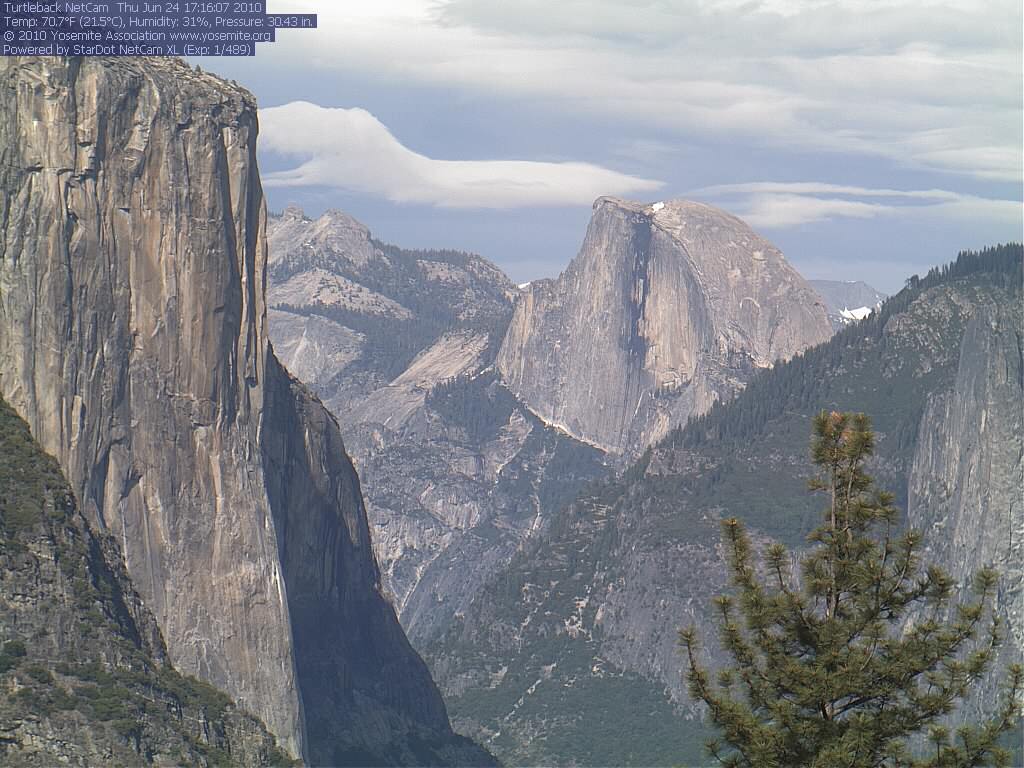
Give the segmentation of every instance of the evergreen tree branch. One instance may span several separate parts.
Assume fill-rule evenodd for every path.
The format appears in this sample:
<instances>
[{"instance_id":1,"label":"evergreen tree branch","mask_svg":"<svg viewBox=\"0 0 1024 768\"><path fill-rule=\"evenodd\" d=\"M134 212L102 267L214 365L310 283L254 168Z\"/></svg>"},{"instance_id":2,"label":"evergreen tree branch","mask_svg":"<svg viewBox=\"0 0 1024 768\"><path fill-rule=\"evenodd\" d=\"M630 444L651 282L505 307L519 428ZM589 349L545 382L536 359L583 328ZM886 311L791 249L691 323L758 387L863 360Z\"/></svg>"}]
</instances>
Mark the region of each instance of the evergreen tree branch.
<instances>
[{"instance_id":1,"label":"evergreen tree branch","mask_svg":"<svg viewBox=\"0 0 1024 768\"><path fill-rule=\"evenodd\" d=\"M892 495L875 489L863 466L874 450L874 436L863 414L822 413L816 416L810 456L821 473L809 483L810 489L828 494L823 524L808 537L811 548L803 559L797 589L791 585L785 548L775 543L766 551L764 578L759 575L749 537L738 519L725 520L722 530L737 601L724 597L717 600L723 647L735 664L721 673L717 689L696 659L694 628L679 634L687 653L691 696L703 702L732 752L723 752L719 741L708 746L715 759L728 766L829 766L904 768L1001 764L1006 753L997 740L1020 719L1020 691L1024 673L1014 667L1007 705L983 726L964 726L954 737L940 724L967 696L971 687L992 665L1000 638L998 617L992 616L986 643L977 637L994 595L996 575L985 569L977 575L977 599L950 607L954 581L937 567L922 568L919 559L920 534L909 530L896 541L892 532L897 513ZM930 726L933 753L913 761L907 747ZM918 620L901 634L891 630L915 615Z\"/></svg>"}]
</instances>

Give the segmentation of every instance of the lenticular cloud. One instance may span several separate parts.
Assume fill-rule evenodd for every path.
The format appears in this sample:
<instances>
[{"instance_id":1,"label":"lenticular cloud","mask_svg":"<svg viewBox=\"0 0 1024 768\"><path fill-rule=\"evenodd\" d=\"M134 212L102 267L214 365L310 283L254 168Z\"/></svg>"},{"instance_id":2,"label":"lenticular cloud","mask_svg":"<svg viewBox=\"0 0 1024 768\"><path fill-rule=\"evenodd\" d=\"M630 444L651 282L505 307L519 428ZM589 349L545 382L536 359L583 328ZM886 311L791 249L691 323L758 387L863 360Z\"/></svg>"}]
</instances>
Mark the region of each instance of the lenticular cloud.
<instances>
[{"instance_id":1,"label":"lenticular cloud","mask_svg":"<svg viewBox=\"0 0 1024 768\"><path fill-rule=\"evenodd\" d=\"M455 208L511 208L528 206L589 204L600 195L632 195L660 189L662 182L623 174L594 164L579 162L542 162L519 160L439 160L422 155L404 146L374 115L362 109L327 108L307 102L294 102L260 111L262 150L302 160L292 169L265 174L264 183L269 187L328 187L362 193L401 203L416 203Z\"/></svg>"}]
</instances>

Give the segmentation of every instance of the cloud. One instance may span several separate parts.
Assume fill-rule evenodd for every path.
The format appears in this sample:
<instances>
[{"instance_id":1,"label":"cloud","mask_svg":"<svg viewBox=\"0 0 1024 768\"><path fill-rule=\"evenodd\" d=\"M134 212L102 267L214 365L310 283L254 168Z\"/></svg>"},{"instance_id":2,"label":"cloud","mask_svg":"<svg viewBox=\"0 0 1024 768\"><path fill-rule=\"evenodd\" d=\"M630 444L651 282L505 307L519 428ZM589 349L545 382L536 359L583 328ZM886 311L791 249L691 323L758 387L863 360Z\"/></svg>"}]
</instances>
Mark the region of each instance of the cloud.
<instances>
[{"instance_id":1,"label":"cloud","mask_svg":"<svg viewBox=\"0 0 1024 768\"><path fill-rule=\"evenodd\" d=\"M854 218L865 219L893 213L895 209L891 206L832 198L820 198L780 194L767 194L753 197L748 203L747 209L741 216L751 225L756 227L780 229L839 218Z\"/></svg>"},{"instance_id":2,"label":"cloud","mask_svg":"<svg viewBox=\"0 0 1024 768\"><path fill-rule=\"evenodd\" d=\"M671 143L652 139L634 138L620 141L612 148L612 154L646 166L662 164L679 157L685 153L697 151L681 143Z\"/></svg>"},{"instance_id":3,"label":"cloud","mask_svg":"<svg viewBox=\"0 0 1024 768\"><path fill-rule=\"evenodd\" d=\"M715 200L723 200L753 226L780 229L840 218L868 219L885 216L950 218L1020 227L1024 214L1024 207L1017 201L986 198L939 189L917 190L903 190L842 185L817 182L752 182L736 184L718 185L696 190L691 194Z\"/></svg>"},{"instance_id":4,"label":"cloud","mask_svg":"<svg viewBox=\"0 0 1024 768\"><path fill-rule=\"evenodd\" d=\"M362 109L325 108L305 101L260 110L261 149L281 155L306 159L293 169L263 174L267 187L328 187L366 194L400 203L417 203L456 208L511 208L528 206L589 204L599 196L609 194L625 196L658 190L662 182L631 176L585 162L541 162L517 160L440 160L421 155L404 146L376 117Z\"/></svg>"},{"instance_id":5,"label":"cloud","mask_svg":"<svg viewBox=\"0 0 1024 768\"><path fill-rule=\"evenodd\" d=\"M362 73L378 82L436 85L513 99L530 106L593 114L674 132L678 137L739 138L757 144L803 151L834 151L886 158L896 165L998 181L1021 181L1021 4L1016 0L697 0L520 0L514 3L486 3L475 0L399 0L324 4L310 0L280 0L281 12L302 8L320 14L320 31L315 35L291 35L261 54L300 69Z\"/></svg>"},{"instance_id":6,"label":"cloud","mask_svg":"<svg viewBox=\"0 0 1024 768\"><path fill-rule=\"evenodd\" d=\"M699 194L722 195L752 193L785 193L799 195L833 194L866 197L881 197L910 198L937 200L955 200L961 196L956 193L940 189L922 190L900 190L880 188L867 188L859 186L814 182L749 182L745 183L716 185L696 190Z\"/></svg>"}]
</instances>

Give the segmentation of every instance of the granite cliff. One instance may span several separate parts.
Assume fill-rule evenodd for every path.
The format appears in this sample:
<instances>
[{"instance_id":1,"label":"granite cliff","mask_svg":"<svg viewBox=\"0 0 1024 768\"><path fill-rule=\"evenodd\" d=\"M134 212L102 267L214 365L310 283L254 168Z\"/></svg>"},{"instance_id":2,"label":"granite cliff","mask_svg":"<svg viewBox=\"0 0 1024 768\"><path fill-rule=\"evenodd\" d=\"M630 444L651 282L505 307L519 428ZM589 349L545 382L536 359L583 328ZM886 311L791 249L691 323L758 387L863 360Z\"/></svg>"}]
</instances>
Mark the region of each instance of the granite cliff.
<instances>
[{"instance_id":1,"label":"granite cliff","mask_svg":"<svg viewBox=\"0 0 1024 768\"><path fill-rule=\"evenodd\" d=\"M0 690L0 762L7 766L98 765L103 764L280 766L292 764L260 722L236 708L228 697L204 683L179 675L169 663L160 631L127 577L116 539L97 533L82 516L54 458L46 455L33 440L26 425L0 397Z\"/></svg>"},{"instance_id":2,"label":"granite cliff","mask_svg":"<svg viewBox=\"0 0 1024 768\"><path fill-rule=\"evenodd\" d=\"M1022 442L1024 320L1021 296L1023 253L1019 245L960 255L956 263L917 279L866 319L839 332L830 341L756 376L743 392L669 435L619 477L588 489L494 576L448 632L422 649L447 697L454 722L510 763L646 764L698 764L702 760L700 710L687 697L675 630L693 623L699 627L712 665L719 659L711 599L729 589L720 545L719 520L732 515L746 520L759 546L778 540L798 550L821 514L820 499L807 493L809 419L823 409L868 412L877 432L877 456L869 470L883 488L893 491L908 523L923 530L929 559L950 572L964 589L970 574L991 563L1002 573L997 604L1008 637L996 666L973 691L962 717L993 709L1006 663L1024 658L1021 608Z\"/></svg>"},{"instance_id":3,"label":"granite cliff","mask_svg":"<svg viewBox=\"0 0 1024 768\"><path fill-rule=\"evenodd\" d=\"M560 506L620 456L640 451L686 417L738 392L755 371L827 337L831 331L817 297L775 249L732 216L698 204L679 202L651 206L600 199L580 255L558 281L539 281L517 290L499 270L478 256L451 251L411 251L380 243L363 225L338 210L314 219L292 207L270 221L270 334L288 369L312 386L338 418L364 483L377 555L404 627L417 645L426 643L462 612L489 574L503 566L522 542L548 525Z\"/></svg>"},{"instance_id":4,"label":"granite cliff","mask_svg":"<svg viewBox=\"0 0 1024 768\"><path fill-rule=\"evenodd\" d=\"M386 588L412 641L418 644L441 631L467 605L490 573L503 566L525 538L547 525L553 510L603 471L603 453L545 425L497 381L491 366L510 317L517 289L501 271L479 256L455 251L402 249L376 241L364 225L333 209L314 219L293 206L269 221L269 334L287 369L310 385L338 418L363 483L374 545Z\"/></svg>"},{"instance_id":5,"label":"granite cliff","mask_svg":"<svg viewBox=\"0 0 1024 768\"><path fill-rule=\"evenodd\" d=\"M1001 575L995 606L1004 619L1005 641L999 649L995 672L968 705L972 715L983 713L992 700L999 671L1024 657L1024 436L1024 317L1019 290L1006 296L976 292L971 298L973 312L966 319L956 361L956 373L951 386L930 393L924 406L909 473L907 504L909 525L926 533L924 557L940 564L961 585L967 585L979 567L990 565Z\"/></svg>"},{"instance_id":6,"label":"granite cliff","mask_svg":"<svg viewBox=\"0 0 1024 768\"><path fill-rule=\"evenodd\" d=\"M357 477L344 451L337 423L311 394L280 368L268 342L265 294L266 215L256 162L257 112L249 92L174 60L7 58L0 64L0 393L28 423L34 437L58 460L87 519L119 540L127 572L166 640L168 656L179 670L217 685L264 721L286 750L316 763L487 762L486 755L451 732L441 697L382 594Z\"/></svg>"},{"instance_id":7,"label":"granite cliff","mask_svg":"<svg viewBox=\"0 0 1024 768\"><path fill-rule=\"evenodd\" d=\"M734 216L702 204L679 200L645 205L610 198L599 198L579 254L557 280L534 281L519 302L496 361L502 380L541 418L607 451L635 456L690 416L705 412L714 402L734 396L756 371L830 338L831 330L822 301L776 249Z\"/></svg>"}]
</instances>

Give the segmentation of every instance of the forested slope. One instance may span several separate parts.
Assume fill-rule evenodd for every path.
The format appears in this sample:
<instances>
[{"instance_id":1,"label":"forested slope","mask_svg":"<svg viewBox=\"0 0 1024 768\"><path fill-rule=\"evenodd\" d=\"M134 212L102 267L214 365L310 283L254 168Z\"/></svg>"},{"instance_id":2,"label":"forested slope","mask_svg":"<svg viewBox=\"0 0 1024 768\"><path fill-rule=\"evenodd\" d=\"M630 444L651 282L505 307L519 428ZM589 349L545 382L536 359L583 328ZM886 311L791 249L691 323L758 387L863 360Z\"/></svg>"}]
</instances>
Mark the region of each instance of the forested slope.
<instances>
[{"instance_id":1,"label":"forested slope","mask_svg":"<svg viewBox=\"0 0 1024 768\"><path fill-rule=\"evenodd\" d=\"M830 341L756 376L742 394L671 434L618 479L589 489L558 518L547 534L526 546L492 581L454 628L425 653L447 698L454 721L506 760L517 762L593 762L658 765L700 761L699 712L686 698L675 630L694 622L713 638L708 601L726 589L726 572L718 548L720 519L732 515L746 520L760 543L772 538L799 548L817 517L821 503L806 491L810 417L822 410L865 411L878 432L878 454L871 468L881 486L893 491L912 525L924 528L933 558L960 579L989 562L1004 572L999 605L1010 634L1000 664L1021 656L1021 564L1014 532L1021 529L1021 247L1013 245L961 254L955 263L916 279L868 319L844 330ZM973 707L991 706L999 671L976 689ZM959 476L985 478L962 495L950 493Z\"/></svg>"},{"instance_id":2,"label":"forested slope","mask_svg":"<svg viewBox=\"0 0 1024 768\"><path fill-rule=\"evenodd\" d=\"M292 763L259 721L235 707L229 697L205 683L179 674L169 663L159 628L131 586L115 540L95 533L80 513L56 461L37 446L24 422L0 398L0 691L0 762L6 765L104 764L283 765Z\"/></svg>"}]
</instances>

